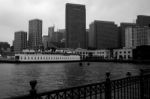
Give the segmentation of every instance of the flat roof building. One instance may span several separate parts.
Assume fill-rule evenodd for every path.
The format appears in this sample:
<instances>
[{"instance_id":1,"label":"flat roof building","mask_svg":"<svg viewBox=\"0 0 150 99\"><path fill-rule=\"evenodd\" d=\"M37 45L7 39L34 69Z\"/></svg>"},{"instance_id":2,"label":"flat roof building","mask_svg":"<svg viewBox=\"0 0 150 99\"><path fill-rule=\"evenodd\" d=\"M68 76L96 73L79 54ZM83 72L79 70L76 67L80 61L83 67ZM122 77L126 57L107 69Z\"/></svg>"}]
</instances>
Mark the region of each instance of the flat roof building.
<instances>
[{"instance_id":1,"label":"flat roof building","mask_svg":"<svg viewBox=\"0 0 150 99\"><path fill-rule=\"evenodd\" d=\"M136 24L142 26L149 26L150 28L150 16L142 15L138 15L136 20Z\"/></svg>"},{"instance_id":2,"label":"flat roof building","mask_svg":"<svg viewBox=\"0 0 150 99\"><path fill-rule=\"evenodd\" d=\"M44 35L42 39L44 49L47 49L49 46L49 36L48 35Z\"/></svg>"},{"instance_id":3,"label":"flat roof building","mask_svg":"<svg viewBox=\"0 0 150 99\"><path fill-rule=\"evenodd\" d=\"M42 46L42 20L36 19L32 19L34 20L30 20L29 23L29 49L32 49L37 50L41 47L39 46Z\"/></svg>"},{"instance_id":4,"label":"flat roof building","mask_svg":"<svg viewBox=\"0 0 150 99\"><path fill-rule=\"evenodd\" d=\"M14 42L14 52L21 52L22 50L27 48L27 32L21 31L17 31L16 33L15 31Z\"/></svg>"},{"instance_id":5,"label":"flat roof building","mask_svg":"<svg viewBox=\"0 0 150 99\"><path fill-rule=\"evenodd\" d=\"M125 29L128 27L132 26L136 26L136 23L120 23L119 32L119 47L121 48L125 47Z\"/></svg>"},{"instance_id":6,"label":"flat roof building","mask_svg":"<svg viewBox=\"0 0 150 99\"><path fill-rule=\"evenodd\" d=\"M119 39L118 36L119 38L118 33L118 29L117 25L113 22L107 21L101 21L97 20L93 22L89 25L89 36L88 34L89 40L89 47L97 49L107 49L118 48L119 42L118 44Z\"/></svg>"},{"instance_id":7,"label":"flat roof building","mask_svg":"<svg viewBox=\"0 0 150 99\"><path fill-rule=\"evenodd\" d=\"M125 44L126 46L124 47L129 48L136 48L137 46L150 45L150 28L146 26L136 26L132 27L127 27L125 31Z\"/></svg>"},{"instance_id":8,"label":"flat roof building","mask_svg":"<svg viewBox=\"0 0 150 99\"><path fill-rule=\"evenodd\" d=\"M66 47L69 48L86 48L86 35L85 37L86 33L86 12L85 5L76 4L72 4L68 3L66 5Z\"/></svg>"},{"instance_id":9,"label":"flat roof building","mask_svg":"<svg viewBox=\"0 0 150 99\"><path fill-rule=\"evenodd\" d=\"M52 40L52 37L54 32L54 28L56 27L53 26L48 28L48 32L49 42L53 41Z\"/></svg>"}]
</instances>

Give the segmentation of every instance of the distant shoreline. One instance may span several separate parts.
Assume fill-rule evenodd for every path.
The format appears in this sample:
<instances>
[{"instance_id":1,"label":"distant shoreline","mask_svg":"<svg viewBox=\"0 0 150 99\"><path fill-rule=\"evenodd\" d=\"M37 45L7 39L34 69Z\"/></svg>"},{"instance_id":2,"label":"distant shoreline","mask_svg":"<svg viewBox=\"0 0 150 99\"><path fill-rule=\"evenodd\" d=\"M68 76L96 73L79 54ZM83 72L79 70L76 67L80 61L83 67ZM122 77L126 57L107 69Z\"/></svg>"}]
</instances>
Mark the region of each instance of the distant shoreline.
<instances>
[{"instance_id":1,"label":"distant shoreline","mask_svg":"<svg viewBox=\"0 0 150 99\"><path fill-rule=\"evenodd\" d=\"M76 62L107 62L120 63L128 63L141 64L150 64L150 60L87 60L73 61L19 61L8 59L2 59L1 58L0 63L63 63Z\"/></svg>"}]
</instances>

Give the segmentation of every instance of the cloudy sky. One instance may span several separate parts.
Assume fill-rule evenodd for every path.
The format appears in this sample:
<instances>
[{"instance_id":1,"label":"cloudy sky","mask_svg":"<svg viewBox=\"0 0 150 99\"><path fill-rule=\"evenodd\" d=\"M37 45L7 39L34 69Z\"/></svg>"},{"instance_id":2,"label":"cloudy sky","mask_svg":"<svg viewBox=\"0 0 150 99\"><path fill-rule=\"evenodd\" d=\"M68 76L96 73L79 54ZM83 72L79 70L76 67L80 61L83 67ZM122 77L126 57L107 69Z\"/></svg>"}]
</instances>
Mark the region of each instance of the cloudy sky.
<instances>
[{"instance_id":1,"label":"cloudy sky","mask_svg":"<svg viewBox=\"0 0 150 99\"><path fill-rule=\"evenodd\" d=\"M87 23L86 27L88 28L89 24L90 23L94 20L102 20L115 21L115 23L119 25L121 21L122 22L135 22L136 16L139 15L150 15L150 0L0 0L0 41L6 41L12 44L12 40L14 39L14 32L16 31L23 30L28 32L28 21L31 19L38 18L43 20L43 35L46 35L48 32L48 27L55 25L57 29L60 29L65 28L65 5L67 2L72 3L86 4L86 17Z\"/></svg>"}]
</instances>

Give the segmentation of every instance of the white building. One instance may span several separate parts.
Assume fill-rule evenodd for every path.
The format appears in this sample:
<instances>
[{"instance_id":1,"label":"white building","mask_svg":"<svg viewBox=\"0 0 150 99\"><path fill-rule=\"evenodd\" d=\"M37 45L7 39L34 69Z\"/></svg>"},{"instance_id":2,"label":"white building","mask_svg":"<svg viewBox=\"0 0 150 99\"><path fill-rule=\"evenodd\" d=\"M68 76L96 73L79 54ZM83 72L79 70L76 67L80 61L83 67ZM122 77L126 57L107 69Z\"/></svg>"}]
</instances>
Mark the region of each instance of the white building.
<instances>
[{"instance_id":1,"label":"white building","mask_svg":"<svg viewBox=\"0 0 150 99\"><path fill-rule=\"evenodd\" d=\"M91 55L94 57L98 57L102 59L110 59L110 50L91 50L81 49L77 49L76 48L75 53L81 55L82 60L83 59L90 56Z\"/></svg>"},{"instance_id":2,"label":"white building","mask_svg":"<svg viewBox=\"0 0 150 99\"><path fill-rule=\"evenodd\" d=\"M133 28L131 27L127 27L125 30L125 47L127 48L131 48L135 45L134 44L133 41L134 43L133 32Z\"/></svg>"},{"instance_id":3,"label":"white building","mask_svg":"<svg viewBox=\"0 0 150 99\"><path fill-rule=\"evenodd\" d=\"M122 49L114 49L113 51L113 55L114 59L121 60L131 60L133 56L133 49L129 49L126 48Z\"/></svg>"}]
</instances>

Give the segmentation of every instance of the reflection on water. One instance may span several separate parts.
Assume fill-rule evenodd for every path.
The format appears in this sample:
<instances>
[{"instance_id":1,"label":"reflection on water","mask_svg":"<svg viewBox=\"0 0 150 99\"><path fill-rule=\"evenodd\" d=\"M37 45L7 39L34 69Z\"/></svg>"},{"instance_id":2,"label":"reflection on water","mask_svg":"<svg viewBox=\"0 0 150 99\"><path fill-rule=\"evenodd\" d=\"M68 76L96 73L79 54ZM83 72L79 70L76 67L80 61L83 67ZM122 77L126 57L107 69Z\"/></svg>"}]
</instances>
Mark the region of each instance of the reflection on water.
<instances>
[{"instance_id":1,"label":"reflection on water","mask_svg":"<svg viewBox=\"0 0 150 99\"><path fill-rule=\"evenodd\" d=\"M19 95L28 94L30 89L29 82L31 80L35 80L35 78L38 82L37 86L38 92L41 92L56 89L64 88L68 87L81 85L103 81L105 78L105 73L109 71L110 73L111 71L111 79L115 79L125 77L126 72L130 71L133 74L131 75L135 75L139 74L139 69L144 68L150 68L150 66L148 65L126 64L116 63L94 63L94 62L89 65L86 64L88 63L84 63L83 66L79 66L79 63L63 63L35 64L0 64L0 89L3 90L0 94L0 98L3 98L11 96Z\"/></svg>"}]
</instances>

